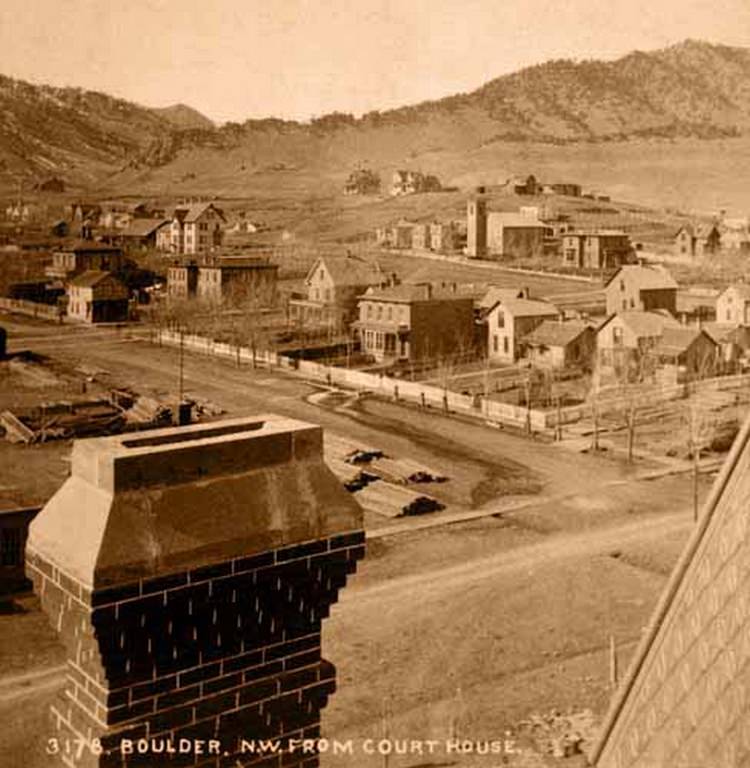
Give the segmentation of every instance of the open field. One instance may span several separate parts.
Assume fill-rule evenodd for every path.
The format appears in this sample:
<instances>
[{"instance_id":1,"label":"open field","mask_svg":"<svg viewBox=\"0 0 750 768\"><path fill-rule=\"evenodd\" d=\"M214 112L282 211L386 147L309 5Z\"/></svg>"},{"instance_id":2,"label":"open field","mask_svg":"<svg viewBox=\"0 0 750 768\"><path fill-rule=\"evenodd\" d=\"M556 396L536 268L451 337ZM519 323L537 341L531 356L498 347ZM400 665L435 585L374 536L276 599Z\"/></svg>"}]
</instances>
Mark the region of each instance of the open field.
<instances>
[{"instance_id":1,"label":"open field","mask_svg":"<svg viewBox=\"0 0 750 768\"><path fill-rule=\"evenodd\" d=\"M397 167L414 167L438 175L444 185L468 189L479 184L504 183L510 176L533 174L542 179L576 181L616 200L626 200L686 214L698 212L708 215L723 208L738 214L750 208L750 194L744 185L742 172L750 162L750 140L746 137L706 140L684 138L666 139L636 139L625 142L584 142L566 145L525 142L489 141L480 146L458 146L436 136L434 146L397 162L386 161L378 169L385 179ZM217 164L217 153L203 150L177 160L168 166L139 174L130 173L120 177L115 186L101 187L101 194L162 195L167 188L180 195L208 194L244 200L262 218L274 223L276 215L294 199L315 210L331 207L330 221L334 221L336 209L342 218L341 232L350 231L349 210L353 205L340 196L344 180L361 156L354 151L349 162L343 157L337 163L326 160L281 170L242 170L243 153L224 152ZM303 232L310 217L299 204L295 219ZM320 233L331 233L331 223L318 225ZM377 150L371 147L372 162L377 161ZM398 135L387 137L390 143L398 140Z\"/></svg>"}]
</instances>

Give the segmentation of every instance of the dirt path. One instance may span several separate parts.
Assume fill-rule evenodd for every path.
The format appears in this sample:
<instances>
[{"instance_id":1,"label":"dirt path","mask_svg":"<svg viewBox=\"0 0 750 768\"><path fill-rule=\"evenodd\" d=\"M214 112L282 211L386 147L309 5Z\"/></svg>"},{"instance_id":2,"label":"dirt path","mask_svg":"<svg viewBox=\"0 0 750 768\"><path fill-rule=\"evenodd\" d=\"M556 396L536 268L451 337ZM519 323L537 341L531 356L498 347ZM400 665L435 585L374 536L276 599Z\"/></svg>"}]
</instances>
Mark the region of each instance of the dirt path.
<instances>
[{"instance_id":1,"label":"dirt path","mask_svg":"<svg viewBox=\"0 0 750 768\"><path fill-rule=\"evenodd\" d=\"M573 560L586 556L605 554L615 549L688 529L693 524L688 512L680 511L649 519L598 530L550 536L545 541L439 570L391 580L385 583L358 588L356 581L343 592L341 604L355 603L354 609L361 607L366 610L372 610L366 603L375 600L389 602L403 599L403 595L412 595L419 590L428 588L432 597L439 591L447 593L453 591L466 589L475 583L491 579L496 579L515 570L527 569L540 564L550 565L554 561Z\"/></svg>"}]
</instances>

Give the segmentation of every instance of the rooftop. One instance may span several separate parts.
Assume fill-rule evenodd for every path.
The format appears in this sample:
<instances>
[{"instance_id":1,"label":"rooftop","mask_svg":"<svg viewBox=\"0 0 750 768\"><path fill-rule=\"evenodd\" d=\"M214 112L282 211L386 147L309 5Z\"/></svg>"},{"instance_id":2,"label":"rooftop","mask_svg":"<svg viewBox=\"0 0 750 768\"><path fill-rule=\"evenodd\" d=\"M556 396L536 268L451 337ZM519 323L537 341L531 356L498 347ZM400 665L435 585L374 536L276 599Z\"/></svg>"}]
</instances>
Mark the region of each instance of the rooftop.
<instances>
[{"instance_id":1,"label":"rooftop","mask_svg":"<svg viewBox=\"0 0 750 768\"><path fill-rule=\"evenodd\" d=\"M587 323L576 321L565 322L551 321L545 321L533 331L524 337L524 342L533 346L537 346L556 347L565 346L573 341L592 326Z\"/></svg>"},{"instance_id":2,"label":"rooftop","mask_svg":"<svg viewBox=\"0 0 750 768\"><path fill-rule=\"evenodd\" d=\"M667 313L635 311L626 311L611 316L602 324L601 328L608 324L610 320L615 317L620 318L623 323L639 338L650 337L660 337L665 327L680 327L678 321Z\"/></svg>"},{"instance_id":3,"label":"rooftop","mask_svg":"<svg viewBox=\"0 0 750 768\"><path fill-rule=\"evenodd\" d=\"M168 224L170 220L160 218L156 219L146 218L138 218L132 220L128 226L120 233L124 237L146 237L161 227Z\"/></svg>"},{"instance_id":4,"label":"rooftop","mask_svg":"<svg viewBox=\"0 0 750 768\"><path fill-rule=\"evenodd\" d=\"M505 227L524 228L544 228L545 224L541 221L529 215L525 215L520 213L508 212L489 212L488 218L500 223Z\"/></svg>"},{"instance_id":5,"label":"rooftop","mask_svg":"<svg viewBox=\"0 0 750 768\"><path fill-rule=\"evenodd\" d=\"M731 285L724 291L722 295L728 291L732 289L736 292L739 297L744 301L750 301L750 285L746 283L738 283Z\"/></svg>"},{"instance_id":6,"label":"rooftop","mask_svg":"<svg viewBox=\"0 0 750 768\"><path fill-rule=\"evenodd\" d=\"M498 305L513 316L520 317L525 317L544 316L555 317L559 315L559 309L554 305L545 301L532 300L523 298L509 298L497 302L488 309L491 311Z\"/></svg>"},{"instance_id":7,"label":"rooftop","mask_svg":"<svg viewBox=\"0 0 750 768\"><path fill-rule=\"evenodd\" d=\"M58 252L71 252L75 253L98 252L122 252L119 247L106 244L97 241L89 240L81 240L68 244L62 245L55 250Z\"/></svg>"},{"instance_id":8,"label":"rooftop","mask_svg":"<svg viewBox=\"0 0 750 768\"><path fill-rule=\"evenodd\" d=\"M120 282L112 273L106 271L96 270L87 270L71 280L70 285L77 287L92 287L100 283L106 279L111 278Z\"/></svg>"},{"instance_id":9,"label":"rooftop","mask_svg":"<svg viewBox=\"0 0 750 768\"><path fill-rule=\"evenodd\" d=\"M564 236L605 236L628 237L627 233L622 230L615 229L595 228L580 228L564 233Z\"/></svg>"},{"instance_id":10,"label":"rooftop","mask_svg":"<svg viewBox=\"0 0 750 768\"><path fill-rule=\"evenodd\" d=\"M451 288L446 288L440 285L436 286L429 283L405 283L381 288L372 288L367 291L362 298L402 303L409 303L433 300L471 300L471 295Z\"/></svg>"},{"instance_id":11,"label":"rooftop","mask_svg":"<svg viewBox=\"0 0 750 768\"><path fill-rule=\"evenodd\" d=\"M638 283L641 289L678 289L678 284L666 270L656 267L649 267L638 265L624 265L619 268L609 280L604 287L609 286L616 278L624 279Z\"/></svg>"},{"instance_id":12,"label":"rooftop","mask_svg":"<svg viewBox=\"0 0 750 768\"><path fill-rule=\"evenodd\" d=\"M341 286L363 287L381 284L385 279L385 274L377 262L371 262L352 256L326 256L318 260L309 271L305 282L310 281L314 273L321 265L325 267L335 284Z\"/></svg>"},{"instance_id":13,"label":"rooftop","mask_svg":"<svg viewBox=\"0 0 750 768\"><path fill-rule=\"evenodd\" d=\"M480 309L488 310L494 307L498 302L502 302L513 299L525 298L527 293L526 289L522 288L505 288L493 286L488 286L487 290L483 297L479 300L478 305Z\"/></svg>"},{"instance_id":14,"label":"rooftop","mask_svg":"<svg viewBox=\"0 0 750 768\"><path fill-rule=\"evenodd\" d=\"M669 355L677 355L682 353L687 350L700 335L705 332L695 327L664 327L661 338L656 348L657 353ZM712 342L713 338L705 334Z\"/></svg>"}]
</instances>

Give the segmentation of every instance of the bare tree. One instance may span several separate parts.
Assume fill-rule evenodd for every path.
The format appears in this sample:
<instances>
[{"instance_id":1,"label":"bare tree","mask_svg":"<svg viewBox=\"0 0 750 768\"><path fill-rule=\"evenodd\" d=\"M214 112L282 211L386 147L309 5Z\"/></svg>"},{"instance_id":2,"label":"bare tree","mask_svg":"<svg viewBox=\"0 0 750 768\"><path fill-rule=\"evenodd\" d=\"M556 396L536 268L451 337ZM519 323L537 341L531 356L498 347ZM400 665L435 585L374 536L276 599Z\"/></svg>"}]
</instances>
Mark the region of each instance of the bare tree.
<instances>
[{"instance_id":1,"label":"bare tree","mask_svg":"<svg viewBox=\"0 0 750 768\"><path fill-rule=\"evenodd\" d=\"M692 460L693 520L698 521L698 493L700 460L701 452L709 446L716 434L718 426L718 420L716 415L705 403L701 402L699 398L694 396L689 398L686 402L684 416L689 454Z\"/></svg>"}]
</instances>

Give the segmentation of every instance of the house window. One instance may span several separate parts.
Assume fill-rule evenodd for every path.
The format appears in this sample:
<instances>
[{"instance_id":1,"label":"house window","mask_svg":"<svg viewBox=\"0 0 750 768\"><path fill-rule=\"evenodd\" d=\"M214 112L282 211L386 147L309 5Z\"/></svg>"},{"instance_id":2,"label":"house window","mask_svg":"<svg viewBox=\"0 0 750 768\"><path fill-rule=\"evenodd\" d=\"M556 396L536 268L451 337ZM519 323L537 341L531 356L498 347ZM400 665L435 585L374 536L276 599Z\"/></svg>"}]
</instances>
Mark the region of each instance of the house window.
<instances>
[{"instance_id":1,"label":"house window","mask_svg":"<svg viewBox=\"0 0 750 768\"><path fill-rule=\"evenodd\" d=\"M387 318L389 321L393 319L393 310L392 306L389 306L387 312Z\"/></svg>"},{"instance_id":2,"label":"house window","mask_svg":"<svg viewBox=\"0 0 750 768\"><path fill-rule=\"evenodd\" d=\"M620 282L620 289L621 291L625 291L625 284L624 280L621 279Z\"/></svg>"},{"instance_id":3,"label":"house window","mask_svg":"<svg viewBox=\"0 0 750 768\"><path fill-rule=\"evenodd\" d=\"M505 326L505 321L504 314L501 310L497 314L497 327L500 328L504 328Z\"/></svg>"},{"instance_id":4,"label":"house window","mask_svg":"<svg viewBox=\"0 0 750 768\"><path fill-rule=\"evenodd\" d=\"M627 301L628 300L624 299L622 301L622 309L625 310L627 309Z\"/></svg>"},{"instance_id":5,"label":"house window","mask_svg":"<svg viewBox=\"0 0 750 768\"><path fill-rule=\"evenodd\" d=\"M633 308L635 307L635 303L633 298L631 298L630 301L630 307Z\"/></svg>"},{"instance_id":6,"label":"house window","mask_svg":"<svg viewBox=\"0 0 750 768\"><path fill-rule=\"evenodd\" d=\"M493 335L493 352L497 353L499 349L499 344L498 337L495 333L495 335Z\"/></svg>"},{"instance_id":7,"label":"house window","mask_svg":"<svg viewBox=\"0 0 750 768\"><path fill-rule=\"evenodd\" d=\"M509 340L507 336L506 336L504 337L503 338L503 352L506 354L510 353L509 352Z\"/></svg>"},{"instance_id":8,"label":"house window","mask_svg":"<svg viewBox=\"0 0 750 768\"><path fill-rule=\"evenodd\" d=\"M613 328L612 336L614 345L619 346L623 345L623 332L622 328Z\"/></svg>"}]
</instances>

